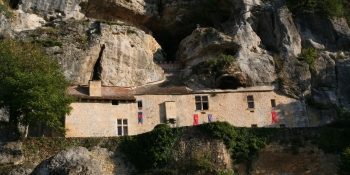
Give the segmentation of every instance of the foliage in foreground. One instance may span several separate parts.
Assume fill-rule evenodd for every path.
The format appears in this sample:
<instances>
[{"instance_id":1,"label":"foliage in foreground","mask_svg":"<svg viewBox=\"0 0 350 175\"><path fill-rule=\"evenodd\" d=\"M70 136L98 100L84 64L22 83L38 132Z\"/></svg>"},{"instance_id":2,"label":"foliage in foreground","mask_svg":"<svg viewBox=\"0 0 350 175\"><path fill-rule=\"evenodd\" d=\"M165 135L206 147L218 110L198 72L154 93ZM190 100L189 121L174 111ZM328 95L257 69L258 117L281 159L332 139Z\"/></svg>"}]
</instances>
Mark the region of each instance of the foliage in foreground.
<instances>
[{"instance_id":1,"label":"foliage in foreground","mask_svg":"<svg viewBox=\"0 0 350 175\"><path fill-rule=\"evenodd\" d=\"M339 174L344 175L350 175L350 147L348 147L342 152L341 159L341 163L339 165Z\"/></svg>"},{"instance_id":2,"label":"foliage in foreground","mask_svg":"<svg viewBox=\"0 0 350 175\"><path fill-rule=\"evenodd\" d=\"M0 13L2 13L5 17L10 18L13 16L13 13L10 7L11 3L10 4L10 0L0 0L1 1L0 4Z\"/></svg>"},{"instance_id":3,"label":"foliage in foreground","mask_svg":"<svg viewBox=\"0 0 350 175\"><path fill-rule=\"evenodd\" d=\"M174 144L182 132L183 128L172 128L162 123L150 132L139 135L110 138L50 138L44 137L23 139L23 151L28 160L35 160L30 158L40 157L42 160L52 156L63 149L78 146L82 146L91 150L94 146L106 148L111 151L121 148L125 155L127 160L140 170L139 174L144 170L151 169L153 173L158 174L180 174L184 172L188 173L193 171L210 172L210 174L220 173L212 171L216 170L215 164L210 157L210 152L203 152L199 151L187 156L187 161L180 161L176 166L167 166L171 157ZM274 128L237 128L226 122L214 122L196 126L207 133L223 141L234 159L238 161L245 161L249 164L253 155L263 147L268 144L273 138L285 138L280 136L280 129ZM339 171L347 172L347 168L349 164L349 148L350 142L348 138L350 134L350 128L333 128L323 127L318 129L318 137L313 138L312 142L317 141L319 148L324 150L325 152L339 154L343 152L339 167ZM303 142L298 135L293 137L291 141L293 154L297 154L298 149ZM157 169L165 166L165 169ZM296 149L294 153L293 148Z\"/></svg>"},{"instance_id":4,"label":"foliage in foreground","mask_svg":"<svg viewBox=\"0 0 350 175\"><path fill-rule=\"evenodd\" d=\"M349 137L350 133L350 113L345 111L343 108L338 107L336 108L335 108L338 114L338 119L337 119L328 125L328 127L322 128L319 131L319 136L317 141L318 147L328 153L341 154L340 164L338 166L338 170L339 174L345 175L349 175L350 173L350 141Z\"/></svg>"},{"instance_id":5,"label":"foliage in foreground","mask_svg":"<svg viewBox=\"0 0 350 175\"><path fill-rule=\"evenodd\" d=\"M0 42L0 107L5 107L9 109L10 121L14 124L20 123L25 126L32 125L39 123L43 123L55 130L60 132L64 132L60 119L64 116L69 113L71 109L70 104L73 100L71 97L67 96L65 92L69 84L65 78L56 59L53 58L44 53L38 45L13 39L5 39Z\"/></svg>"},{"instance_id":6,"label":"foliage in foreground","mask_svg":"<svg viewBox=\"0 0 350 175\"><path fill-rule=\"evenodd\" d=\"M223 141L225 144L228 150L235 159L239 162L249 161L255 153L265 146L270 142L271 138L277 130L272 128L237 128L233 126L227 122L215 122L213 123L207 123L199 126L203 131Z\"/></svg>"},{"instance_id":7,"label":"foliage in foreground","mask_svg":"<svg viewBox=\"0 0 350 175\"><path fill-rule=\"evenodd\" d=\"M182 128L172 128L165 124L159 124L150 132L142 134L135 136L124 136L120 146L121 150L125 153L126 159L132 163L138 170L142 171L146 169L165 166L168 160L169 160L169 156L177 138L179 137L182 131Z\"/></svg>"}]
</instances>

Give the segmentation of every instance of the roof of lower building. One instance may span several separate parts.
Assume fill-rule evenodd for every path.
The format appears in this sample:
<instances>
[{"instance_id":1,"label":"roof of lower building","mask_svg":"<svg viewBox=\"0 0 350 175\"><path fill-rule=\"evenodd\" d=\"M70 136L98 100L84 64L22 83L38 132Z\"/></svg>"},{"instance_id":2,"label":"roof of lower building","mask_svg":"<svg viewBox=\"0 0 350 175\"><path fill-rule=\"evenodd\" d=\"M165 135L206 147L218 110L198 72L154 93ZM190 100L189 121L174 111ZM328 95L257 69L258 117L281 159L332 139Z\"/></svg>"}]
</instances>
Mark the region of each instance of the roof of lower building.
<instances>
[{"instance_id":1,"label":"roof of lower building","mask_svg":"<svg viewBox=\"0 0 350 175\"><path fill-rule=\"evenodd\" d=\"M116 100L127 100L136 101L136 99L133 94L131 89L118 87L114 87L102 86L101 89L101 95L103 96L90 96L89 93L89 87L87 86L70 86L67 91L67 94L77 98L84 99L97 99Z\"/></svg>"},{"instance_id":2,"label":"roof of lower building","mask_svg":"<svg viewBox=\"0 0 350 175\"><path fill-rule=\"evenodd\" d=\"M147 86L139 87L133 90L134 95L182 95L189 94L190 92L190 90L185 86L176 86L162 87L155 85Z\"/></svg>"}]
</instances>

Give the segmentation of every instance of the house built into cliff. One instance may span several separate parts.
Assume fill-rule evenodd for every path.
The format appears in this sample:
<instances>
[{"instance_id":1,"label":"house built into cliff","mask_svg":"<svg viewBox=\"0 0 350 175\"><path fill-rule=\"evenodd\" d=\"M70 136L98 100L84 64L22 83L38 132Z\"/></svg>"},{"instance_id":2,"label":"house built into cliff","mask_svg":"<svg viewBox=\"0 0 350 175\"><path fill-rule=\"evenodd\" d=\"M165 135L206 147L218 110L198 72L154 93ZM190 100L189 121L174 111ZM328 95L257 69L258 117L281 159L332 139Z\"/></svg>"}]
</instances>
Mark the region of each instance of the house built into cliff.
<instances>
[{"instance_id":1,"label":"house built into cliff","mask_svg":"<svg viewBox=\"0 0 350 175\"><path fill-rule=\"evenodd\" d=\"M93 137L110 136L133 135L139 134L150 131L158 124L163 123L167 123L173 127L188 126L200 124L207 122L220 121L226 121L235 126L244 127L304 127L309 126L305 105L300 101L278 94L269 86L263 86L230 90L209 90L193 91L183 86L164 87L154 86L144 86L133 89L116 87L109 87L101 86L101 81L90 81L90 86L78 86L70 87L68 91L69 95L75 96L78 100L71 104L73 108L70 115L65 117L65 126L68 130L66 137Z\"/></svg>"}]
</instances>

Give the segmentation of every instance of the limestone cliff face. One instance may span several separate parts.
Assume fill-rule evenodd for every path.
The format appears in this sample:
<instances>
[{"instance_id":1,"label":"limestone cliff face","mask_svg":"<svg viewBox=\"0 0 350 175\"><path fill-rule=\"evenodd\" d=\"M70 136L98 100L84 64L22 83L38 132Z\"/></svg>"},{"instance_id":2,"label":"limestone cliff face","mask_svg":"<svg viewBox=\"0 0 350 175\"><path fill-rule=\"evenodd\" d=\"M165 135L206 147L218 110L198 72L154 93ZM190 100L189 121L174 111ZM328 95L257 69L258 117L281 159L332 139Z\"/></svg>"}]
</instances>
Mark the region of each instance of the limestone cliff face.
<instances>
[{"instance_id":1,"label":"limestone cliff face","mask_svg":"<svg viewBox=\"0 0 350 175\"><path fill-rule=\"evenodd\" d=\"M67 31L64 36L58 36L59 40L63 41L62 47L51 47L46 50L57 57L63 68L65 74L72 84L79 84L77 85L88 84L88 80L99 79L102 81L102 85L128 87L141 85L162 80L164 79L163 70L155 64L153 60L163 60L163 53L160 45L156 42L152 36L146 34L142 31L132 26L124 25L110 25L98 22L86 23L85 26L78 23L55 22L50 24L61 31ZM39 39L43 39L44 35L40 35Z\"/></svg>"},{"instance_id":2,"label":"limestone cliff face","mask_svg":"<svg viewBox=\"0 0 350 175\"><path fill-rule=\"evenodd\" d=\"M61 61L67 75L73 84L84 84L94 75L101 78L104 85L131 86L162 80L162 75L150 60L174 60L181 61L184 66L183 77L196 77L192 72L192 67L199 63L222 54L230 55L235 57L240 70L251 86L258 85L273 85L285 94L294 98L302 98L311 94L318 101L329 101L335 103L341 98L343 105L347 105L342 101L350 101L350 97L338 94L347 92L349 89L343 82L342 74L348 71L349 67L342 65L347 63L350 44L350 28L343 18L330 18L310 12L301 12L297 14L292 14L287 7L284 0L269 1L253 0L222 0L218 1L204 0L200 1L192 0L181 0L177 1L163 0L103 0L99 1L85 0L23 0L19 6L20 10L24 12L33 12L41 14L46 23L61 16L57 13L61 13L63 21L70 19L81 19L85 18L102 19L111 21L122 20L149 33L148 28L152 31L154 37L161 46L147 48L150 43L156 43L140 31L138 36L126 31L133 30L131 26L109 26L91 27L97 25L91 25L82 29L82 33L87 32L88 48L84 49L75 49L67 43L67 52L74 53L73 56L67 55L65 50L57 56ZM306 63L297 59L303 49L312 47L318 49L318 57L311 67ZM119 64L112 69L102 67L112 64ZM72 56L81 61L71 63ZM50 48L54 54L62 51L53 51L61 48ZM25 26L18 25L17 32ZM8 25L2 19L2 26ZM346 59L341 61L339 54ZM162 48L167 53L166 59ZM195 85L197 78L192 78ZM122 32L127 33L122 37ZM26 27L30 30L34 27Z\"/></svg>"},{"instance_id":3,"label":"limestone cliff face","mask_svg":"<svg viewBox=\"0 0 350 175\"><path fill-rule=\"evenodd\" d=\"M21 0L19 4L19 9L25 12L35 12L47 16L45 17L55 14L53 15L58 15L59 12L61 12L61 15L66 18L69 19L69 18L80 19L84 18L85 16L84 14L80 12L81 8L79 4L80 4L82 0L39 0L41 1L33 0Z\"/></svg>"}]
</instances>

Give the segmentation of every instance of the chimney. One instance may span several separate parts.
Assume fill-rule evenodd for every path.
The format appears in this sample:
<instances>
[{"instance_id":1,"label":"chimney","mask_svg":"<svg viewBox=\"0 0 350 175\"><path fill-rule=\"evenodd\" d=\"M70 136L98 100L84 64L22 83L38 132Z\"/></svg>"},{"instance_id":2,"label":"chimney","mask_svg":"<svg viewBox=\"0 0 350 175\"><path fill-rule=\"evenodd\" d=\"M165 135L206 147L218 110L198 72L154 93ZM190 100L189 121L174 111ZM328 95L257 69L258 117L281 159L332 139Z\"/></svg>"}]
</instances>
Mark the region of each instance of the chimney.
<instances>
[{"instance_id":1,"label":"chimney","mask_svg":"<svg viewBox=\"0 0 350 175\"><path fill-rule=\"evenodd\" d=\"M91 80L89 82L89 95L92 96L102 96L101 91L101 81Z\"/></svg>"}]
</instances>

